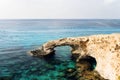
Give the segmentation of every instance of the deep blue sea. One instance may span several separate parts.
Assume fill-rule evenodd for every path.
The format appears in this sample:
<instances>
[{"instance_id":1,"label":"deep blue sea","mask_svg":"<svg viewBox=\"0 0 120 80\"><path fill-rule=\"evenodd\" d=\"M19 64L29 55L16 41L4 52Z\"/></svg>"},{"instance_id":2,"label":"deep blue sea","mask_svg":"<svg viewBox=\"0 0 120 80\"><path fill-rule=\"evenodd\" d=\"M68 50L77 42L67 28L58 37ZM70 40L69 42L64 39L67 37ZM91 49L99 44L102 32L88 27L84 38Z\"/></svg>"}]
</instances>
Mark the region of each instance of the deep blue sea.
<instances>
[{"instance_id":1,"label":"deep blue sea","mask_svg":"<svg viewBox=\"0 0 120 80\"><path fill-rule=\"evenodd\" d=\"M92 19L86 20L88 19L75 20L70 19L72 20L65 19L65 20L45 19L25 19L23 20L0 20L0 80L69 80L64 76L65 74L65 69L69 68L73 68L75 67L75 63L71 60L71 56L70 47L64 46L66 47L57 47L56 50L56 54L53 58L46 60L42 58L34 57L31 56L27 54L27 51L35 49L39 47L46 42L50 40L52 40L67 37L72 37L85 36L97 34L103 34L120 33L120 22L119 18L118 20L113 19L111 20L102 20L104 19L98 20Z\"/></svg>"}]
</instances>

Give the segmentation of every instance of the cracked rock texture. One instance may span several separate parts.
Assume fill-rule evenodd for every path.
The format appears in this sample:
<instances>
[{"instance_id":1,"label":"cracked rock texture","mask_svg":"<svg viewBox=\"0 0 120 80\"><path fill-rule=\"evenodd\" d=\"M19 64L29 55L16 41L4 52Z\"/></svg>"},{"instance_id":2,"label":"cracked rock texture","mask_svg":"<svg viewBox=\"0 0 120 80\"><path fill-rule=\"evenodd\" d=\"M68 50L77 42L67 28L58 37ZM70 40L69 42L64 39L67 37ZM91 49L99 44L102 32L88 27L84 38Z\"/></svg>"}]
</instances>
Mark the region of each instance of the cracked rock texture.
<instances>
[{"instance_id":1,"label":"cracked rock texture","mask_svg":"<svg viewBox=\"0 0 120 80\"><path fill-rule=\"evenodd\" d=\"M91 56L95 58L97 63L95 70L99 72L101 76L102 76L106 79L113 80L120 80L120 34L112 34L104 35L100 34L102 35L96 35L81 37L72 37L66 38L50 41L42 45L43 46L39 48L36 50L28 52L33 56L44 56L48 55L53 54L54 50L55 52L54 48L58 46L70 46L71 48L71 52L74 58L75 56L77 62L82 56L87 56L85 55Z\"/></svg>"}]
</instances>

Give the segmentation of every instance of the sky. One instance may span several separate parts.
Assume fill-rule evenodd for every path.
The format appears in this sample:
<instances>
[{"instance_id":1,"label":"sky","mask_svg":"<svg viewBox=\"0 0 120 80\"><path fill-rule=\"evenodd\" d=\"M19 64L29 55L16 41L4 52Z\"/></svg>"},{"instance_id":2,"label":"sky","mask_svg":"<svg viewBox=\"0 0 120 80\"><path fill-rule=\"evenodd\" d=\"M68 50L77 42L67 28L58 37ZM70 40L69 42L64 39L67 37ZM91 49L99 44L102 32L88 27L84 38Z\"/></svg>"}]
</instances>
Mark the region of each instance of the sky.
<instances>
[{"instance_id":1,"label":"sky","mask_svg":"<svg viewBox=\"0 0 120 80\"><path fill-rule=\"evenodd\" d=\"M120 0L0 0L0 19L120 19Z\"/></svg>"}]
</instances>

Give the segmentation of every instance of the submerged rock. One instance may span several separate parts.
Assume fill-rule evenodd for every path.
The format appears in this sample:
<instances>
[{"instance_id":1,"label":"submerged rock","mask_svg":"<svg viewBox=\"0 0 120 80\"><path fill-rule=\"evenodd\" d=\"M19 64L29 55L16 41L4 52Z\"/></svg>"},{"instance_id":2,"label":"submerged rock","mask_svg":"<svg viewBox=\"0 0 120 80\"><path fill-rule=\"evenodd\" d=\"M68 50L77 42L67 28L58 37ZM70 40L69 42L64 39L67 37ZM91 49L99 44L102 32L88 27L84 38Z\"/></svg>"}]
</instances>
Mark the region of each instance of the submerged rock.
<instances>
[{"instance_id":1,"label":"submerged rock","mask_svg":"<svg viewBox=\"0 0 120 80\"><path fill-rule=\"evenodd\" d=\"M36 50L28 52L33 56L44 56L52 54L55 52L54 48L58 46L70 46L71 48L71 52L73 56L74 57L76 58L76 62L78 62L81 57L86 56L90 56L94 58L95 58L96 62L96 66L95 70L102 76L106 79L114 80L118 80L120 75L120 34L111 34L107 35L97 35L82 37L69 38L65 38L57 40L50 41L46 43L41 47Z\"/></svg>"},{"instance_id":2,"label":"submerged rock","mask_svg":"<svg viewBox=\"0 0 120 80\"><path fill-rule=\"evenodd\" d=\"M65 70L65 76L63 77L65 77L69 80L77 80L76 76L75 78L76 74L76 69L74 68L69 68Z\"/></svg>"},{"instance_id":3,"label":"submerged rock","mask_svg":"<svg viewBox=\"0 0 120 80\"><path fill-rule=\"evenodd\" d=\"M49 70L55 70L55 67L49 64L46 64L45 67Z\"/></svg>"},{"instance_id":4,"label":"submerged rock","mask_svg":"<svg viewBox=\"0 0 120 80\"><path fill-rule=\"evenodd\" d=\"M2 76L4 77L0 77L0 80L12 80L13 77L11 76Z\"/></svg>"}]
</instances>

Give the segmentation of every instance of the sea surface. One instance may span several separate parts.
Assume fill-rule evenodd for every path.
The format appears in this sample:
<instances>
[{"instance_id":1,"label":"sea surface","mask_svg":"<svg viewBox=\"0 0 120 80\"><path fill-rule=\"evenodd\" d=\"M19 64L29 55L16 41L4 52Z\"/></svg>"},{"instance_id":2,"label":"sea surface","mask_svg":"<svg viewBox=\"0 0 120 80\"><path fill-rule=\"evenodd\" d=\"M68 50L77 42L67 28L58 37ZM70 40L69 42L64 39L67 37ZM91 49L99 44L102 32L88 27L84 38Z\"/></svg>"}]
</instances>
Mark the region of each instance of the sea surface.
<instances>
[{"instance_id":1,"label":"sea surface","mask_svg":"<svg viewBox=\"0 0 120 80\"><path fill-rule=\"evenodd\" d=\"M62 20L62 19L57 20L55 19L27 19L21 20L23 19L19 19L17 20L0 20L0 80L68 80L66 76L65 78L65 70L69 68L74 68L75 66L74 60L73 62L71 59L71 55L70 48L69 46L59 47L56 48L56 55L52 58L46 59L35 57L30 56L30 55L26 53L30 50L36 49L46 42L50 40L53 40L66 37L71 37L86 36L90 35L103 34L120 33L120 20L118 19L105 20L103 19L98 20L96 19L84 19L78 20L80 19L75 20L71 19L72 20L66 19Z\"/></svg>"}]
</instances>

